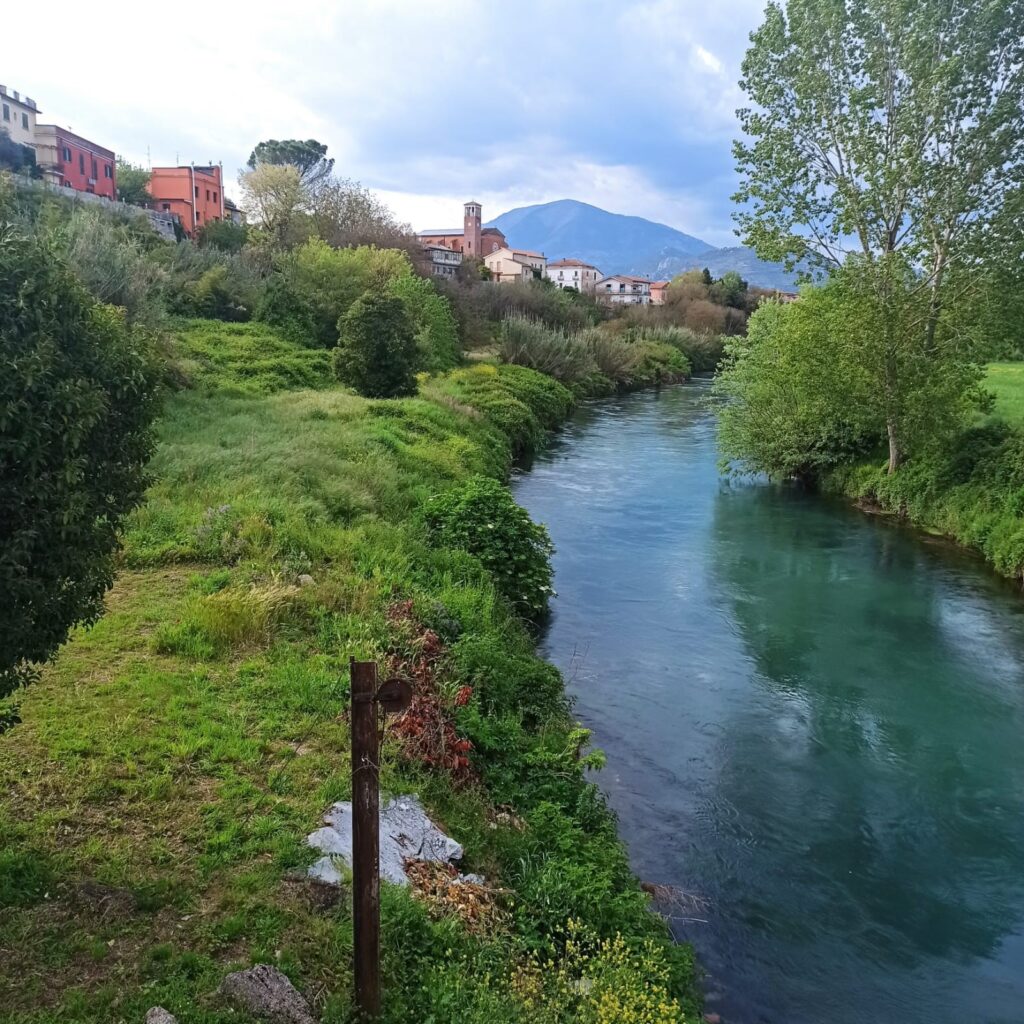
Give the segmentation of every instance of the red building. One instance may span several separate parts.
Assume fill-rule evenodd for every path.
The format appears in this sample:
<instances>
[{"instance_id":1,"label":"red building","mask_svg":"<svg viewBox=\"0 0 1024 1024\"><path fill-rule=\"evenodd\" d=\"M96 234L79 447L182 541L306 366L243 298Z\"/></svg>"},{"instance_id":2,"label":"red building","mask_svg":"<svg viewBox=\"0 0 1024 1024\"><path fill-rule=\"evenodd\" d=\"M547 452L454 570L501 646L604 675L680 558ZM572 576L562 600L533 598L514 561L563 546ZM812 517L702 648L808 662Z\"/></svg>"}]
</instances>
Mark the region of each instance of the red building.
<instances>
[{"instance_id":1,"label":"red building","mask_svg":"<svg viewBox=\"0 0 1024 1024\"><path fill-rule=\"evenodd\" d=\"M498 228L481 226L482 212L480 204L474 201L464 204L464 219L463 230L453 229L435 229L418 232L418 238L423 246L441 246L461 253L466 257L480 259L493 252L508 245L506 238Z\"/></svg>"},{"instance_id":2,"label":"red building","mask_svg":"<svg viewBox=\"0 0 1024 1024\"><path fill-rule=\"evenodd\" d=\"M49 180L55 184L115 199L116 195L116 165L114 152L56 125L48 124L37 124L35 128L35 146L38 165Z\"/></svg>"},{"instance_id":3,"label":"red building","mask_svg":"<svg viewBox=\"0 0 1024 1024\"><path fill-rule=\"evenodd\" d=\"M225 211L221 167L217 165L205 166L186 165L175 167L152 167L149 189L155 209L178 215L187 234L191 237L207 223L224 219Z\"/></svg>"}]
</instances>

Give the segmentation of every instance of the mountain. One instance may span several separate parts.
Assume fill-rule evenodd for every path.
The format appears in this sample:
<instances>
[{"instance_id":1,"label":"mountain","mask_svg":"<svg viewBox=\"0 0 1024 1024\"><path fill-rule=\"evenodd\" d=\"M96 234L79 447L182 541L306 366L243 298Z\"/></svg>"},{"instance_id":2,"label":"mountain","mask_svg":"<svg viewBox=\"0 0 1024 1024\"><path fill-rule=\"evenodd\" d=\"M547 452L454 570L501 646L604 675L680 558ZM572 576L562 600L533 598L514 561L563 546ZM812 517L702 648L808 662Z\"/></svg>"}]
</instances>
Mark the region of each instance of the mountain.
<instances>
[{"instance_id":1,"label":"mountain","mask_svg":"<svg viewBox=\"0 0 1024 1024\"><path fill-rule=\"evenodd\" d=\"M707 267L716 278L729 270L735 270L752 285L787 290L795 289L794 277L780 265L759 260L751 249L743 247L717 248L697 238L665 225L642 218L612 213L586 203L565 199L543 204L516 208L500 215L487 225L499 228L515 247L542 252L551 260L569 257L580 258L600 268L605 274L628 273L659 279L667 279L685 270Z\"/></svg>"}]
</instances>

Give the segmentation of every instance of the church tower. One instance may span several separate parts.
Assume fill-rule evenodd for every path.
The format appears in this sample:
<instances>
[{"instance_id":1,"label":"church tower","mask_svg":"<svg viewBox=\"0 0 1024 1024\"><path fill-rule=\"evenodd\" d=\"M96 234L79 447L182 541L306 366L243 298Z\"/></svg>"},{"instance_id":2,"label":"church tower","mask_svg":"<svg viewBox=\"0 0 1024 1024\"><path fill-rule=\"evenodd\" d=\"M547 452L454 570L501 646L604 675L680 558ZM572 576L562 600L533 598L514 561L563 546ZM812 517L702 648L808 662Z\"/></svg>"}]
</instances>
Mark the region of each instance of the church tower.
<instances>
[{"instance_id":1,"label":"church tower","mask_svg":"<svg viewBox=\"0 0 1024 1024\"><path fill-rule=\"evenodd\" d=\"M476 259L481 259L483 255L481 248L481 205L473 200L464 205L464 219L463 254Z\"/></svg>"}]
</instances>

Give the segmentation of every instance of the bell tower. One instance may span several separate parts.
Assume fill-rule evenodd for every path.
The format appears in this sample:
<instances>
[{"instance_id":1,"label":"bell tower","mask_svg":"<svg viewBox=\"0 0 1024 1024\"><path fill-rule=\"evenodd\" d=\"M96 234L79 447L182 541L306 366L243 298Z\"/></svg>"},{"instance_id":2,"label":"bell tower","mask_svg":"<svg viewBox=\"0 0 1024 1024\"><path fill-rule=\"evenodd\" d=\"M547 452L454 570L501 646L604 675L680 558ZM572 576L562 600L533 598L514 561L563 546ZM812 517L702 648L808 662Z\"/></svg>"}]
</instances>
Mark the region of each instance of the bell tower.
<instances>
[{"instance_id":1,"label":"bell tower","mask_svg":"<svg viewBox=\"0 0 1024 1024\"><path fill-rule=\"evenodd\" d=\"M463 254L480 260L483 255L481 251L481 205L473 200L464 205L464 221Z\"/></svg>"}]
</instances>

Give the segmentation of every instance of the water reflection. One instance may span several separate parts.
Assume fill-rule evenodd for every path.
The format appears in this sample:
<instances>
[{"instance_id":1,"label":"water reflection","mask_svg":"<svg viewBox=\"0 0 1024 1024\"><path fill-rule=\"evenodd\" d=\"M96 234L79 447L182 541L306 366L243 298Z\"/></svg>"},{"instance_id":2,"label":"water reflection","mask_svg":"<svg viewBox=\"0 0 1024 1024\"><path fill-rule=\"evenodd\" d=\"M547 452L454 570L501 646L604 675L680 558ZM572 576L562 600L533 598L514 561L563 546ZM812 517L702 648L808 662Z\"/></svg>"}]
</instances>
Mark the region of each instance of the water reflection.
<instances>
[{"instance_id":1,"label":"water reflection","mask_svg":"<svg viewBox=\"0 0 1024 1024\"><path fill-rule=\"evenodd\" d=\"M578 712L610 755L602 783L620 817L637 871L645 878L678 885L710 900L705 923L678 921L678 933L693 940L726 994L722 1009L730 1020L844 1024L876 1019L934 1023L1024 1021L1024 743L1024 603L975 563L835 504L784 489L724 484L717 474L713 424L697 388L634 396L584 410L516 484L517 496L554 535L557 598L546 652L569 674Z\"/></svg>"}]
</instances>

